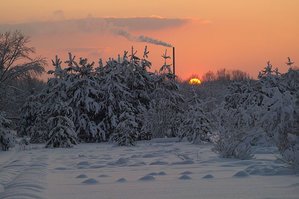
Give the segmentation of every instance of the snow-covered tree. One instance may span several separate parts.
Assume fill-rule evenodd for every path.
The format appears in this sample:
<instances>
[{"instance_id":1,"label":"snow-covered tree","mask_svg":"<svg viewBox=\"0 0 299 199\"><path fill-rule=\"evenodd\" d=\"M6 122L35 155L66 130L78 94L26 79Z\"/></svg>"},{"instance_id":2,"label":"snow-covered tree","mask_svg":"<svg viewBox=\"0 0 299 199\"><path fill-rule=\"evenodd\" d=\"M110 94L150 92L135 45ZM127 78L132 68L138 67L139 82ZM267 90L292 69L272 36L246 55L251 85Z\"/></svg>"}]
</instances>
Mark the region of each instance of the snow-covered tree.
<instances>
[{"instance_id":1,"label":"snow-covered tree","mask_svg":"<svg viewBox=\"0 0 299 199\"><path fill-rule=\"evenodd\" d=\"M299 120L299 70L294 69L290 68L288 72L280 75L278 81L270 86L266 83L272 80L263 76L262 86L262 90L267 97L265 103L267 110L262 118L263 126L268 134L273 137L278 148L284 160L297 168L299 168ZM294 63L289 60L289 63Z\"/></svg>"},{"instance_id":2,"label":"snow-covered tree","mask_svg":"<svg viewBox=\"0 0 299 199\"><path fill-rule=\"evenodd\" d=\"M103 110L102 103L98 100L102 97L100 91L101 91L99 81L95 71L93 67L94 63L88 63L87 59L80 58L79 64L76 62L74 57L69 53L69 59L67 62L69 66L68 70L72 73L72 79L69 84L67 89L67 93L69 105L73 108L74 112L73 120L75 124L77 134L80 139L86 142L106 141L106 136L103 132L98 125L100 121L100 115L102 108Z\"/></svg>"},{"instance_id":3,"label":"snow-covered tree","mask_svg":"<svg viewBox=\"0 0 299 199\"><path fill-rule=\"evenodd\" d=\"M22 117L24 119L23 122L28 122L28 126L25 127L30 131L30 143L42 143L46 142L47 138L47 121L51 113L57 109L57 104L61 102L67 102L67 94L66 92L68 83L67 80L67 75L66 71L61 68L62 61L56 56L56 60L52 60L52 63L55 68L54 70L51 70L47 73L53 75L53 77L48 79L48 81L43 91L39 94L33 97L29 98L27 102L23 108ZM34 122L30 123L33 118Z\"/></svg>"},{"instance_id":4,"label":"snow-covered tree","mask_svg":"<svg viewBox=\"0 0 299 199\"><path fill-rule=\"evenodd\" d=\"M72 147L72 146L77 144L77 136L75 130L74 124L71 119L68 118L72 115L72 109L62 102L56 104L54 111L49 114L49 118L47 122L48 128L48 138L46 143L46 147L49 148L67 148Z\"/></svg>"},{"instance_id":5,"label":"snow-covered tree","mask_svg":"<svg viewBox=\"0 0 299 199\"><path fill-rule=\"evenodd\" d=\"M287 129L293 121L295 103L294 98L289 90L282 82L282 77L278 70L272 70L272 66L269 62L265 68L259 76L259 80L257 83L257 91L260 95L262 99L261 106L264 109L260 112L260 116L259 120L262 127L268 135L268 136L273 138L279 148L283 145L284 141L287 137Z\"/></svg>"},{"instance_id":6,"label":"snow-covered tree","mask_svg":"<svg viewBox=\"0 0 299 199\"><path fill-rule=\"evenodd\" d=\"M167 61L170 57L165 53L162 57L165 59L164 64L161 68L159 73L154 76L155 89L153 91L150 95L151 100L150 102L148 111L144 113L144 124L142 130L145 134L149 134L154 137L176 136L178 133L179 125L181 121L179 116L182 111L181 105L184 101L182 96L179 92L179 87L177 83L174 78L174 76L171 71L170 66Z\"/></svg>"},{"instance_id":7,"label":"snow-covered tree","mask_svg":"<svg viewBox=\"0 0 299 199\"><path fill-rule=\"evenodd\" d=\"M136 123L137 121L139 131L141 130L144 123L143 115L149 108L150 103L151 99L151 95L155 89L154 74L146 70L151 67L151 62L147 60L149 52L146 45L144 51L143 58L139 59L136 55L136 50L135 52L132 46L132 51L130 57L129 63L127 66L126 82L127 86L130 90L133 99L132 101L136 117ZM142 131L139 135L139 139L149 139L150 136Z\"/></svg>"},{"instance_id":8,"label":"snow-covered tree","mask_svg":"<svg viewBox=\"0 0 299 199\"><path fill-rule=\"evenodd\" d=\"M8 149L11 148L15 145L15 138L12 132L9 128L11 121L5 118L5 114L4 113L0 111L0 149L4 151L10 150Z\"/></svg>"},{"instance_id":9,"label":"snow-covered tree","mask_svg":"<svg viewBox=\"0 0 299 199\"><path fill-rule=\"evenodd\" d=\"M253 92L253 88L250 81L241 81L233 84L229 87L230 92L225 98L225 100L219 112L219 137L215 144L214 150L219 153L222 157L231 158L248 159L252 157L251 145L254 139L260 136L261 130L257 128L257 129L254 128L256 125L257 112L259 108L255 106L255 102L259 103L259 97Z\"/></svg>"},{"instance_id":10,"label":"snow-covered tree","mask_svg":"<svg viewBox=\"0 0 299 199\"><path fill-rule=\"evenodd\" d=\"M24 136L33 137L34 137L37 131L39 131L38 125L38 121L40 116L40 110L42 106L37 96L31 95L26 101L22 108L21 109L21 115L20 128L18 132L18 135L22 137Z\"/></svg>"},{"instance_id":11,"label":"snow-covered tree","mask_svg":"<svg viewBox=\"0 0 299 199\"><path fill-rule=\"evenodd\" d=\"M212 132L211 123L204 112L202 108L202 103L197 95L196 96L195 92L193 98L189 101L188 106L188 107L182 115L182 122L180 126L179 133L180 140L186 137L189 141L195 144L203 142L209 142L210 140L209 136L210 137Z\"/></svg>"},{"instance_id":12,"label":"snow-covered tree","mask_svg":"<svg viewBox=\"0 0 299 199\"><path fill-rule=\"evenodd\" d=\"M101 103L104 104L102 112L103 117L101 123L102 127L107 134L111 141L116 141L120 146L131 143L120 139L123 135L129 140L131 136L134 141L138 139L132 134L137 134L137 130L138 126L136 126L137 122L137 108L134 101L133 90L128 88L128 73L130 73L129 63L125 60L121 63L114 60L109 61L105 67L105 75L101 77L101 92L103 93L103 97ZM122 128L124 128L122 132ZM128 118L125 117L128 116Z\"/></svg>"},{"instance_id":13,"label":"snow-covered tree","mask_svg":"<svg viewBox=\"0 0 299 199\"><path fill-rule=\"evenodd\" d=\"M133 107L130 107L130 104L126 104L126 102L123 102L120 104L122 111L118 119L118 123L110 139L114 142L121 146L128 146L135 145L135 143L138 137L138 124L136 121L136 117L133 111Z\"/></svg>"}]
</instances>

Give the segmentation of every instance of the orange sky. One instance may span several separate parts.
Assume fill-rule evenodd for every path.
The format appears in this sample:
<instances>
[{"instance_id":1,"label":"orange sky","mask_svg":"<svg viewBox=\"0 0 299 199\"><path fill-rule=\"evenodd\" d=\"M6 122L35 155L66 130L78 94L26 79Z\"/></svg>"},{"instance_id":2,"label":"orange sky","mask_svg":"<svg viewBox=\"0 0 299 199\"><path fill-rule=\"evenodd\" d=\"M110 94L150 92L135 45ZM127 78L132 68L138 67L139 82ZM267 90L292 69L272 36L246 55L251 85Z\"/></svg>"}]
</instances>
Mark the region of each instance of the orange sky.
<instances>
[{"instance_id":1,"label":"orange sky","mask_svg":"<svg viewBox=\"0 0 299 199\"><path fill-rule=\"evenodd\" d=\"M152 0L111 0L107 1L91 0L25 0L1 0L0 15L0 32L16 28L31 36L31 44L37 48L37 54L51 58L56 54L66 58L67 51L71 51L79 57L84 56L96 61L100 56L104 58L113 57L134 45L141 55L144 46L148 45L151 53L150 57L156 70L162 64L161 55L166 47L130 41L119 35L118 30L124 30L134 36L144 35L170 43L176 47L177 73L181 78L187 78L193 74L201 75L209 70L215 71L220 68L239 69L250 73L254 78L269 59L273 65L284 71L288 70L285 65L286 57L290 56L295 62L299 64L299 0L244 0L240 1L234 0ZM115 17L113 22L103 20L108 17ZM144 17L148 20L133 20L137 17ZM150 17L161 18L161 20L154 20ZM94 20L102 21L94 24ZM83 24L79 19L85 19Z\"/></svg>"}]
</instances>

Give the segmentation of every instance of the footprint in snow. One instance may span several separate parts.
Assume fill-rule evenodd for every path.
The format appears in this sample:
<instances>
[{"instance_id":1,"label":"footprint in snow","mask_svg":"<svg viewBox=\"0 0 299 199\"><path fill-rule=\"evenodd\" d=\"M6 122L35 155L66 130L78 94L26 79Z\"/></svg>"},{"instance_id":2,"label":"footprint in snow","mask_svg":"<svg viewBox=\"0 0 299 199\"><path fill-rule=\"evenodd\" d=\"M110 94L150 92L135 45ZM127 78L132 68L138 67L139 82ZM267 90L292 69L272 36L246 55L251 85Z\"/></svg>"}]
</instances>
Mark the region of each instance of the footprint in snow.
<instances>
[{"instance_id":1,"label":"footprint in snow","mask_svg":"<svg viewBox=\"0 0 299 199\"><path fill-rule=\"evenodd\" d=\"M98 181L92 178L90 178L82 182L83 184L90 185L98 184Z\"/></svg>"}]
</instances>

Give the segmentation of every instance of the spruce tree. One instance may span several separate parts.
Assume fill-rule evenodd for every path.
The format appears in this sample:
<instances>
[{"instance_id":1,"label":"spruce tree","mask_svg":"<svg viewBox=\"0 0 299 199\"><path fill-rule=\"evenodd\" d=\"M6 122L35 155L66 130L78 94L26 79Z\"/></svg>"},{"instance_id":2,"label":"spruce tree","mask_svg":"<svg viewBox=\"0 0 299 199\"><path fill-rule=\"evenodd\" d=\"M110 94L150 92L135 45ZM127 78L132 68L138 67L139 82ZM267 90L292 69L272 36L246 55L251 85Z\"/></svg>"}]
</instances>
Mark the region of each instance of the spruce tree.
<instances>
[{"instance_id":1,"label":"spruce tree","mask_svg":"<svg viewBox=\"0 0 299 199\"><path fill-rule=\"evenodd\" d=\"M11 131L9 127L11 122L10 120L6 119L4 112L1 112L0 110L0 149L4 151L6 151L13 147L14 147L15 143L15 138Z\"/></svg>"},{"instance_id":2,"label":"spruce tree","mask_svg":"<svg viewBox=\"0 0 299 199\"><path fill-rule=\"evenodd\" d=\"M72 115L72 109L62 102L56 104L55 109L50 113L49 114L49 118L47 122L48 128L48 138L46 143L46 147L49 148L67 148L72 147L72 146L77 144L77 136L75 130L74 124L71 119L68 118Z\"/></svg>"},{"instance_id":3,"label":"spruce tree","mask_svg":"<svg viewBox=\"0 0 299 199\"><path fill-rule=\"evenodd\" d=\"M190 142L195 144L203 142L209 142L210 140L209 136L210 137L212 132L211 123L207 117L206 116L202 108L202 103L197 95L194 92L194 95L192 99L188 102L188 107L182 115L182 122L180 126L179 133L180 140L186 137Z\"/></svg>"}]
</instances>

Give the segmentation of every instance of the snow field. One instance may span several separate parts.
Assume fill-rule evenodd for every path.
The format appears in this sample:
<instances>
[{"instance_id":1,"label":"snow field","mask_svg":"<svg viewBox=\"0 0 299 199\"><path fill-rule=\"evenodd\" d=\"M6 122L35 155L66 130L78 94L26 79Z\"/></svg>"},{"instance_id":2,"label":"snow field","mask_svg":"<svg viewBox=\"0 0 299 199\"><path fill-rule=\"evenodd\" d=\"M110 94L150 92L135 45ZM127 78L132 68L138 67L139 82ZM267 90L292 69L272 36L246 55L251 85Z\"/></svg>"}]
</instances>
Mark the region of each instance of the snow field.
<instances>
[{"instance_id":1,"label":"snow field","mask_svg":"<svg viewBox=\"0 0 299 199\"><path fill-rule=\"evenodd\" d=\"M158 198L164 199L189 198L273 198L284 198L291 199L298 198L299 190L299 176L285 164L276 159L276 151L272 148L256 148L256 158L251 160L223 159L211 151L211 145L193 145L186 142L164 142L153 140L149 142L139 142L136 147L116 147L110 144L82 144L70 149L35 149L21 152L15 155L11 152L11 157L1 161L0 169L0 198L20 198L79 199L83 198L94 199L99 198L104 199L113 198L117 199Z\"/></svg>"}]
</instances>

